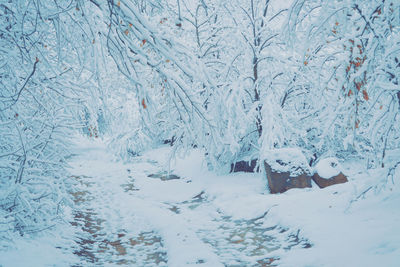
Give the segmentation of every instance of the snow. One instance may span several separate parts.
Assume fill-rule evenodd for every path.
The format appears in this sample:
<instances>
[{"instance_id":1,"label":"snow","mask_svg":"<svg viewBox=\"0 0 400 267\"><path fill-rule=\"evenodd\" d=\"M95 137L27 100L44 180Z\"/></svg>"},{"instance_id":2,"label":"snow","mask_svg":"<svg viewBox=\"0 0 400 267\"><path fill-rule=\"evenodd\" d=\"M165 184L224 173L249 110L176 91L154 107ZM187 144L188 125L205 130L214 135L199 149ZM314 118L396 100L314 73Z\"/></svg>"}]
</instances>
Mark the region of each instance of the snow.
<instances>
[{"instance_id":1,"label":"snow","mask_svg":"<svg viewBox=\"0 0 400 267\"><path fill-rule=\"evenodd\" d=\"M74 150L75 156L70 162L72 174L83 177L81 187L91 195L78 209L90 210L102 221L96 234L101 239L115 240L117 232L126 236L119 239L126 250L126 255L117 254L111 246L108 252L97 252L102 242L76 226L73 234L68 226L62 236L55 238L50 235L37 238L15 240L15 245L0 253L1 266L92 265L86 257L73 255L77 245L77 237L89 236L94 239L93 251L100 265L115 265L119 259L127 260L127 265L146 266L260 266L260 262L274 258L276 266L379 266L396 267L400 261L400 211L397 206L400 201L400 187L390 182L380 183L384 170L363 170L363 162L345 162L341 168L349 177L349 182L321 189L315 186L306 190L294 189L278 195L267 194L264 174L237 173L226 175L218 175L206 169L202 150L193 150L183 158L173 158L169 147L152 150L126 163L116 160L102 140L90 141L84 138L78 138ZM143 233L149 233L160 239L160 243L129 246L128 237L133 239ZM147 176L162 171L177 175L180 179L165 181ZM165 257L158 263L148 261L156 251ZM322 176L333 159L321 160ZM131 184L135 190L127 190L126 184ZM368 190L371 184L381 185ZM398 175L393 180L398 181Z\"/></svg>"},{"instance_id":2,"label":"snow","mask_svg":"<svg viewBox=\"0 0 400 267\"><path fill-rule=\"evenodd\" d=\"M399 194L393 195L388 198L381 196L374 196L348 206L351 195L348 185L341 185L334 188L312 192L307 198L296 198L297 205L308 205L313 207L305 209L285 209L285 204L279 206L282 208L281 213L271 212L271 216L276 216L276 220L287 222L291 221L290 225L300 227L304 235L313 241L313 247L306 250L295 249L287 253L281 260L281 266L397 266L400 258L400 236L397 227L400 218L400 214L395 208L395 203L399 201Z\"/></svg>"},{"instance_id":3,"label":"snow","mask_svg":"<svg viewBox=\"0 0 400 267\"><path fill-rule=\"evenodd\" d=\"M326 158L320 160L315 167L316 172L323 178L329 179L330 178L337 175L341 172L340 165L339 161L335 158Z\"/></svg>"},{"instance_id":4,"label":"snow","mask_svg":"<svg viewBox=\"0 0 400 267\"><path fill-rule=\"evenodd\" d=\"M3 240L0 243L7 244L9 247L0 251L0 266L6 267L31 266L49 266L53 265L62 266L69 266L79 262L78 257L67 251L59 249L60 247L71 246L72 240L67 237L73 235L73 229L69 225L63 224L47 232L40 234L37 236L28 236L22 237L17 234L14 235L12 239L12 244Z\"/></svg>"},{"instance_id":5,"label":"snow","mask_svg":"<svg viewBox=\"0 0 400 267\"><path fill-rule=\"evenodd\" d=\"M299 148L281 148L279 149L268 150L263 153L263 157L268 163L274 171L285 172L290 172L291 176L296 176L300 175L304 172L310 174L311 172L310 168L304 155Z\"/></svg>"}]
</instances>

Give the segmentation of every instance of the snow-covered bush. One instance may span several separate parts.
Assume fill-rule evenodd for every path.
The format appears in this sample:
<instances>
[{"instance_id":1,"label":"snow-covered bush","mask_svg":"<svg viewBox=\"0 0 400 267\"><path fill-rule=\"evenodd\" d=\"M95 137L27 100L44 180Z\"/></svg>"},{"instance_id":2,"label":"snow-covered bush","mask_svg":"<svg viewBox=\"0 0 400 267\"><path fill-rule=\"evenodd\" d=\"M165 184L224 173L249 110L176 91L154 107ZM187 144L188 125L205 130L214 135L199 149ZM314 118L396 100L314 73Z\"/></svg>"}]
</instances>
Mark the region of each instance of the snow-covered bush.
<instances>
[{"instance_id":1,"label":"snow-covered bush","mask_svg":"<svg viewBox=\"0 0 400 267\"><path fill-rule=\"evenodd\" d=\"M196 146L205 149L211 166L220 168L238 160L260 158L264 151L282 148L301 148L308 159L317 159L329 154L344 157L357 153L366 157L383 159L386 150L399 147L398 128L400 95L398 90L399 64L398 52L399 36L399 4L395 1L365 1L353 0L339 1L317 0L271 1L208 1L164 0L141 3L120 1L98 2L98 7L109 27L104 32L108 51L120 72L129 80L138 110L135 115L136 121L119 132L113 143L116 147L120 140L133 147L129 150L136 152L171 139L177 148Z\"/></svg>"},{"instance_id":2,"label":"snow-covered bush","mask_svg":"<svg viewBox=\"0 0 400 267\"><path fill-rule=\"evenodd\" d=\"M80 122L76 120L84 90L76 85L85 74L85 64L79 65L80 56L87 55L86 47L82 47L83 40L90 44L88 37L78 34L85 32L85 22L78 0L65 3L34 1L3 1L0 5L0 145L0 240L15 231L22 235L37 232L53 226L62 214L62 205L71 204L67 191L72 188L68 180L65 157L68 156L68 138L71 134L71 129L78 127Z\"/></svg>"},{"instance_id":3,"label":"snow-covered bush","mask_svg":"<svg viewBox=\"0 0 400 267\"><path fill-rule=\"evenodd\" d=\"M397 131L399 103L398 87L399 65L394 66L399 50L399 3L395 1L359 1L355 0L343 1L318 1L294 1L290 11L290 19L287 27L289 44L295 54L291 65L298 65L297 85L308 88L306 106L309 106L308 116L295 126L308 134L300 136L302 146L318 157L328 152L339 153L345 157L353 153L372 158L378 158L382 161L386 150L399 147Z\"/></svg>"}]
</instances>

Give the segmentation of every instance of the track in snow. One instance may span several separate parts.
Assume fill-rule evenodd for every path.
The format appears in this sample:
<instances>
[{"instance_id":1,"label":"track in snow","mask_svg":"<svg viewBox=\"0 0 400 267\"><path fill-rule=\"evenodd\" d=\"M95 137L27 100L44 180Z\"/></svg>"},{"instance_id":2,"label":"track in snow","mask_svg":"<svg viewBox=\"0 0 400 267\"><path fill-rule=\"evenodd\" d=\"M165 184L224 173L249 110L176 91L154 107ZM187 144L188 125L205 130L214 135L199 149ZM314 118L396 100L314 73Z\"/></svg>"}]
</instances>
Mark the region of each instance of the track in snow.
<instances>
[{"instance_id":1,"label":"track in snow","mask_svg":"<svg viewBox=\"0 0 400 267\"><path fill-rule=\"evenodd\" d=\"M307 241L281 227L264 225L263 216L251 219L236 220L220 211L204 188L194 185L189 177L180 177L176 175L168 175L163 165L156 160L143 157L134 159L129 165L117 162L102 143L86 143L79 146L76 155L71 162L73 178L78 182L78 191L73 193L76 205L72 223L76 228L75 245L74 253L80 257L82 264L104 265L111 264L142 266L275 266L276 260L272 253L277 250L287 250L294 246L309 247L310 245Z\"/></svg>"}]
</instances>

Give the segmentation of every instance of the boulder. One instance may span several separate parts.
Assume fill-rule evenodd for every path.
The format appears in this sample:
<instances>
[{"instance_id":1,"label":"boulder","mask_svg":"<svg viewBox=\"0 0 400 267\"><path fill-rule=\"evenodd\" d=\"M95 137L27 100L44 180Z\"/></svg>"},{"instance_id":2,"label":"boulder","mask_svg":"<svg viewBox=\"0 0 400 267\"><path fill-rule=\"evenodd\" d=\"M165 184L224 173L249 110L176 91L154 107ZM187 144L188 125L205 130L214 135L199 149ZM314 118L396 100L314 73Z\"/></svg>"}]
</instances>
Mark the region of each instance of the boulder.
<instances>
[{"instance_id":1,"label":"boulder","mask_svg":"<svg viewBox=\"0 0 400 267\"><path fill-rule=\"evenodd\" d=\"M309 165L301 150L296 148L283 148L281 149L275 149L264 152L264 166L267 177L269 188L271 193L282 193L293 188L311 188L311 170Z\"/></svg>"},{"instance_id":2,"label":"boulder","mask_svg":"<svg viewBox=\"0 0 400 267\"><path fill-rule=\"evenodd\" d=\"M337 184L349 182L346 176L342 173L340 172L339 174L327 179L328 178L323 178L317 173L315 173L312 177L313 181L321 188L325 188L325 187Z\"/></svg>"},{"instance_id":3,"label":"boulder","mask_svg":"<svg viewBox=\"0 0 400 267\"><path fill-rule=\"evenodd\" d=\"M282 193L290 189L295 188L311 188L311 176L305 173L292 177L290 172L280 172L274 171L268 163L264 160L264 165L267 177L270 193Z\"/></svg>"},{"instance_id":4,"label":"boulder","mask_svg":"<svg viewBox=\"0 0 400 267\"><path fill-rule=\"evenodd\" d=\"M255 158L254 160L248 161L239 161L232 164L231 163L231 168L230 172L253 172L258 171L258 168L256 168L257 164L257 160Z\"/></svg>"},{"instance_id":5,"label":"boulder","mask_svg":"<svg viewBox=\"0 0 400 267\"><path fill-rule=\"evenodd\" d=\"M314 174L312 178L317 185L321 188L323 188L336 184L344 183L348 181L346 176L341 172L341 167L339 161L335 158L331 157L333 158L326 158L319 161L316 166Z\"/></svg>"}]
</instances>

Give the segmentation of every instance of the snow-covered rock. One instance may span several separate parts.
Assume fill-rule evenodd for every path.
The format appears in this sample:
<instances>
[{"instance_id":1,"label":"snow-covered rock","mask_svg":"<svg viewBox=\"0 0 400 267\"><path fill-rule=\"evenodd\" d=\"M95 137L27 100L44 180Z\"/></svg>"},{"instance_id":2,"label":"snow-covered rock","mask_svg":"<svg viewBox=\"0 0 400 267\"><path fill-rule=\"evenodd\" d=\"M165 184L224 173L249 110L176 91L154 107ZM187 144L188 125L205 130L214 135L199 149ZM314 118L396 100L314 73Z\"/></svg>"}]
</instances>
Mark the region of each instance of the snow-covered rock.
<instances>
[{"instance_id":1,"label":"snow-covered rock","mask_svg":"<svg viewBox=\"0 0 400 267\"><path fill-rule=\"evenodd\" d=\"M315 167L315 172L317 172L319 176L323 178L328 179L339 174L341 171L341 167L339 161L336 159L338 158L330 157L329 158L321 159L317 164Z\"/></svg>"},{"instance_id":2,"label":"snow-covered rock","mask_svg":"<svg viewBox=\"0 0 400 267\"><path fill-rule=\"evenodd\" d=\"M312 178L317 185L321 188L323 188L336 184L344 183L348 181L346 176L341 172L341 167L339 161L335 158L327 158L320 160L316 165L314 174Z\"/></svg>"},{"instance_id":3,"label":"snow-covered rock","mask_svg":"<svg viewBox=\"0 0 400 267\"><path fill-rule=\"evenodd\" d=\"M265 152L264 157L264 165L269 187L271 193L282 193L293 188L302 188L311 187L311 169L304 155L300 149L296 148L283 148L281 149L276 149Z\"/></svg>"},{"instance_id":4,"label":"snow-covered rock","mask_svg":"<svg viewBox=\"0 0 400 267\"><path fill-rule=\"evenodd\" d=\"M304 173L311 174L311 169L307 161L307 160L302 152L299 148L279 148L281 149L276 149L265 151L263 155L263 159L270 165L272 170L278 172L289 172L291 177L295 177L300 175Z\"/></svg>"}]
</instances>

